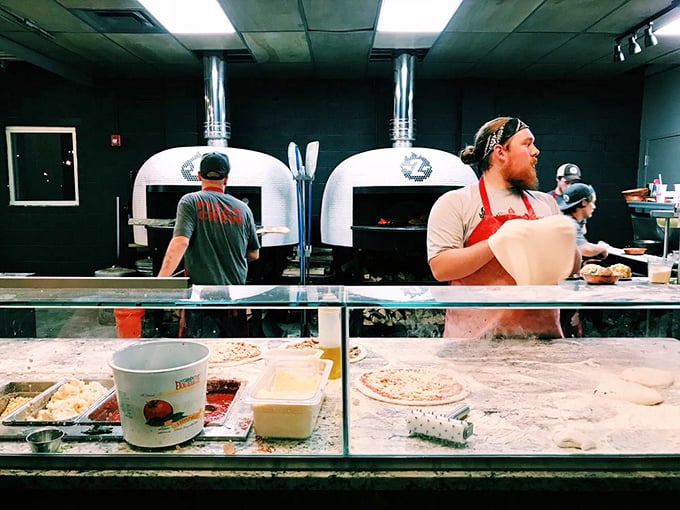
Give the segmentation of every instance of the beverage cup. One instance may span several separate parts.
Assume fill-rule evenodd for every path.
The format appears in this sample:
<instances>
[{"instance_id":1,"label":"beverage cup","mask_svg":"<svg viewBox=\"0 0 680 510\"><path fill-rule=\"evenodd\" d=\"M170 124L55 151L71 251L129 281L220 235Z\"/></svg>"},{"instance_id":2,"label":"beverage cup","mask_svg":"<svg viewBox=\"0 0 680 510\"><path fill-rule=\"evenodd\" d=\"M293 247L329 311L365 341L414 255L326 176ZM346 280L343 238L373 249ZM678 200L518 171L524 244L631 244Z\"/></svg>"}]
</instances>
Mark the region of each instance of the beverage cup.
<instances>
[{"instance_id":1,"label":"beverage cup","mask_svg":"<svg viewBox=\"0 0 680 510\"><path fill-rule=\"evenodd\" d=\"M665 258L648 256L648 279L649 283L658 284L667 284L669 283L672 270L674 263L672 258Z\"/></svg>"},{"instance_id":2,"label":"beverage cup","mask_svg":"<svg viewBox=\"0 0 680 510\"><path fill-rule=\"evenodd\" d=\"M657 184L655 190L655 194L656 202L665 202L667 193L667 184Z\"/></svg>"}]
</instances>

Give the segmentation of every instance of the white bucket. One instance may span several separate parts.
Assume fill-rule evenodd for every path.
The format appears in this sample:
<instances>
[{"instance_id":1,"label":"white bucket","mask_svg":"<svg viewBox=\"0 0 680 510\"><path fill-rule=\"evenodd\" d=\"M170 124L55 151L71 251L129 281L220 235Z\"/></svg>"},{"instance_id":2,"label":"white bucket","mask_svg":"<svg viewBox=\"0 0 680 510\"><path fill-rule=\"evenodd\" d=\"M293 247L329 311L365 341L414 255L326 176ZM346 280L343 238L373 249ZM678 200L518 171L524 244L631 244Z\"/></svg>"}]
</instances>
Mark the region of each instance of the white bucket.
<instances>
[{"instance_id":1,"label":"white bucket","mask_svg":"<svg viewBox=\"0 0 680 510\"><path fill-rule=\"evenodd\" d=\"M207 369L210 349L202 344L177 340L165 341L147 341L135 344L115 352L110 363L113 374L120 415L123 437L129 443L135 446L151 448L173 446L193 438L202 431L206 398Z\"/></svg>"}]
</instances>

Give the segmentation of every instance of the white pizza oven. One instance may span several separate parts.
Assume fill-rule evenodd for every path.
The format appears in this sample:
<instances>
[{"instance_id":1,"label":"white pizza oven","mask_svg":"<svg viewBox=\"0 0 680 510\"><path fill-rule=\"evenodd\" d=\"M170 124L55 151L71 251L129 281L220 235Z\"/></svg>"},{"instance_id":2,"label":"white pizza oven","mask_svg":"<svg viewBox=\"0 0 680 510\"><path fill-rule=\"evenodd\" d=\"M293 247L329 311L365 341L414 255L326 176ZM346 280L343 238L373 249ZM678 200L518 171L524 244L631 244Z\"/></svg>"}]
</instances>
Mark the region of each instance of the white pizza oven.
<instances>
[{"instance_id":1,"label":"white pizza oven","mask_svg":"<svg viewBox=\"0 0 680 510\"><path fill-rule=\"evenodd\" d=\"M407 249L411 240L424 241L427 215L435 200L446 191L464 186L477 180L475 172L455 155L436 149L416 147L393 147L364 152L350 157L335 168L327 182L322 201L320 224L322 242L334 246L390 250L394 248Z\"/></svg>"},{"instance_id":2,"label":"white pizza oven","mask_svg":"<svg viewBox=\"0 0 680 510\"><path fill-rule=\"evenodd\" d=\"M298 243L298 226L296 210L297 190L290 171L284 163L269 155L251 150L227 147L230 135L225 82L225 64L223 55L209 51L203 58L204 73L205 131L206 146L190 146L170 148L151 156L141 167L136 175L132 193L132 220L134 243L150 248L154 274L158 272L164 254L172 235L172 221L175 217L178 202L183 194L201 189L198 173L202 156L207 152L218 151L228 155L231 167L226 191L247 203L253 212L256 225L265 227L282 226L291 229L286 234L277 233L261 236L261 248L294 246ZM274 260L267 264L276 270L286 255L275 250ZM267 259L268 249L261 252L261 261Z\"/></svg>"},{"instance_id":3,"label":"white pizza oven","mask_svg":"<svg viewBox=\"0 0 680 510\"><path fill-rule=\"evenodd\" d=\"M261 247L295 245L298 241L298 229L295 205L297 195L295 183L287 166L272 156L249 150L227 147L230 134L230 124L228 120L228 98L225 83L225 62L221 53L209 52L203 58L204 75L205 125L204 134L207 146L190 146L167 149L150 157L141 167L135 178L132 196L133 233L136 245L149 246L148 230L162 227L143 220L166 220L175 218L177 203L183 194L201 189L198 174L202 155L208 152L217 151L225 153L229 157L231 167L226 191L247 203L253 212L257 226L284 226L290 229L288 233L262 236ZM164 252L168 239L161 240L162 246L156 247ZM168 237L166 232L162 237Z\"/></svg>"},{"instance_id":4,"label":"white pizza oven","mask_svg":"<svg viewBox=\"0 0 680 510\"><path fill-rule=\"evenodd\" d=\"M155 154L142 165L135 179L132 198L132 214L134 220L155 219L174 219L178 200L184 193L201 189L198 174L201 156L205 153L215 151L226 153L230 161L231 169L227 185L227 192L248 203L259 226L285 226L291 228L288 234L275 234L262 236L262 247L292 245L298 242L297 219L295 206L296 194L295 183L287 166L277 159L269 155L249 150L227 147L191 146L172 148ZM133 225L134 243L148 247L147 225Z\"/></svg>"},{"instance_id":5,"label":"white pizza oven","mask_svg":"<svg viewBox=\"0 0 680 510\"><path fill-rule=\"evenodd\" d=\"M413 116L413 70L415 55L403 53L395 58L394 113L391 136L393 147L373 150L354 155L341 162L332 172L326 184L321 204L320 225L322 242L333 246L424 255L425 251L427 216L436 199L447 191L461 187L477 181L476 173L457 156L441 150L413 146L415 127Z\"/></svg>"}]
</instances>

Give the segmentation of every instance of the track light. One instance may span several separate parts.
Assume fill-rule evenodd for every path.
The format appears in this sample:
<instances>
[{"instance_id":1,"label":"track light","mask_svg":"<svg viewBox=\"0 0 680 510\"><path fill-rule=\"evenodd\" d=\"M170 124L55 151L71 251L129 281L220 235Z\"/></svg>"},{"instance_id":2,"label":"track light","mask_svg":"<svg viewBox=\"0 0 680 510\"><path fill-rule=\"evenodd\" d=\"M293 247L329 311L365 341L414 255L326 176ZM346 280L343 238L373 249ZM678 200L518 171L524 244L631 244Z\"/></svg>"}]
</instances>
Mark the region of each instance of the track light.
<instances>
[{"instance_id":1,"label":"track light","mask_svg":"<svg viewBox=\"0 0 680 510\"><path fill-rule=\"evenodd\" d=\"M680 0L671 0L670 4L661 10L620 34L615 39L615 47L613 57L614 62L623 62L625 58L620 48L621 42L628 39L628 54L633 55L641 53L642 49L637 41L638 34L642 34L645 48L649 48L658 45L659 42L654 32L653 23L680 6Z\"/></svg>"},{"instance_id":2,"label":"track light","mask_svg":"<svg viewBox=\"0 0 680 510\"><path fill-rule=\"evenodd\" d=\"M625 58L624 54L621 48L621 44L617 41L615 44L613 57L613 61L616 62L622 62L626 59Z\"/></svg>"},{"instance_id":3,"label":"track light","mask_svg":"<svg viewBox=\"0 0 680 510\"><path fill-rule=\"evenodd\" d=\"M651 21L647 26L644 31L644 46L647 48L655 46L658 44L658 40L653 30L653 24Z\"/></svg>"},{"instance_id":4,"label":"track light","mask_svg":"<svg viewBox=\"0 0 680 510\"><path fill-rule=\"evenodd\" d=\"M642 51L640 46L637 42L637 38L635 34L633 34L629 36L628 51L629 55L639 54Z\"/></svg>"}]
</instances>

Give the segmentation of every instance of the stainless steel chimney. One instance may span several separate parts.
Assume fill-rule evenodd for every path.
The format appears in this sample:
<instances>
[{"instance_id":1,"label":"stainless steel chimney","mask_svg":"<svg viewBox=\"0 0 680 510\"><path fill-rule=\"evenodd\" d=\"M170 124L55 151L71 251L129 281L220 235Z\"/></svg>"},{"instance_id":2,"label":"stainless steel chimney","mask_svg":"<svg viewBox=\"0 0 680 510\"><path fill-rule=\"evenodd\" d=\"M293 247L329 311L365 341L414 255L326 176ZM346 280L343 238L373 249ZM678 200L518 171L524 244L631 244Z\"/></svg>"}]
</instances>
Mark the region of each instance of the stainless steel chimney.
<instances>
[{"instance_id":1,"label":"stainless steel chimney","mask_svg":"<svg viewBox=\"0 0 680 510\"><path fill-rule=\"evenodd\" d=\"M394 94L394 105L393 118L391 121L391 138L393 147L411 147L415 139L415 120L413 115L414 71L415 55L406 53L401 53L394 59L394 81L395 85Z\"/></svg>"},{"instance_id":2,"label":"stainless steel chimney","mask_svg":"<svg viewBox=\"0 0 680 510\"><path fill-rule=\"evenodd\" d=\"M205 122L204 136L208 146L227 147L231 133L230 124L227 120L228 116L228 99L225 86L225 62L223 56L219 53L206 53L203 58L204 80Z\"/></svg>"}]
</instances>

